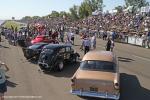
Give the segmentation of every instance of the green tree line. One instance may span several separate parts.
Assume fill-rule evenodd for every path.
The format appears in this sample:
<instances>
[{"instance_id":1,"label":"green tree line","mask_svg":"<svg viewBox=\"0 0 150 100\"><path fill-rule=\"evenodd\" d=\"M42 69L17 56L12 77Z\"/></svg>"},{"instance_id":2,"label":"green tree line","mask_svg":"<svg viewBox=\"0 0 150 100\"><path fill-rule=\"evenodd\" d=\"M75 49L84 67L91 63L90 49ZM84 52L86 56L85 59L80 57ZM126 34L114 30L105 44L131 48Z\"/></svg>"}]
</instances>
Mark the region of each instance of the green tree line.
<instances>
[{"instance_id":1,"label":"green tree line","mask_svg":"<svg viewBox=\"0 0 150 100\"><path fill-rule=\"evenodd\" d=\"M80 6L74 5L70 9L69 8L70 12L60 11L62 12L52 11L49 15L41 17L37 16L29 17L31 16L26 16L23 18L21 19L24 20L30 20L34 19L47 18L64 17L66 18L67 17L71 19L76 20L88 17L89 16L93 14L91 13L97 10L102 11L103 11L104 6L105 7L103 3L103 0L84 0L81 4ZM150 3L145 0L125 0L125 5L123 6L118 6L114 8L119 12L120 12L124 11L122 10L130 6L133 6L134 10L133 8L133 11L137 11L134 9L140 8L144 6L150 5L148 4Z\"/></svg>"}]
</instances>

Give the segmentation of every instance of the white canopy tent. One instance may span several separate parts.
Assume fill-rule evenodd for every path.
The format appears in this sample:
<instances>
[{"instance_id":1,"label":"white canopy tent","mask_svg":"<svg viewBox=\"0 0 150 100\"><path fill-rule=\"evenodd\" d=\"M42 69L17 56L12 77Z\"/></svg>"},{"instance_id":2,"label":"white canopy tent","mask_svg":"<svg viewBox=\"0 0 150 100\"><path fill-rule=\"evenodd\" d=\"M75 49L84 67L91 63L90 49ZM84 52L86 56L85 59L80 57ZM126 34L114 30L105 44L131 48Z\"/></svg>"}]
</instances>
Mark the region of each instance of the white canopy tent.
<instances>
[{"instance_id":1,"label":"white canopy tent","mask_svg":"<svg viewBox=\"0 0 150 100\"><path fill-rule=\"evenodd\" d=\"M91 15L96 16L102 13L101 11L97 10L91 13L93 14Z\"/></svg>"}]
</instances>

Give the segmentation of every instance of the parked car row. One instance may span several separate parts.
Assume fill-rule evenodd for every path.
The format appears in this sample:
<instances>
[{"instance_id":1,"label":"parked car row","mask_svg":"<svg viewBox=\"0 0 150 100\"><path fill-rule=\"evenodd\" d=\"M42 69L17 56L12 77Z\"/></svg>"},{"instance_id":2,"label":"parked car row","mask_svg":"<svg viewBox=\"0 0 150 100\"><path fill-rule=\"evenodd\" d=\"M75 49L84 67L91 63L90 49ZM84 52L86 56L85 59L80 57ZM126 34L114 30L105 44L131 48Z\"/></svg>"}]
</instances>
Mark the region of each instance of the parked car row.
<instances>
[{"instance_id":1,"label":"parked car row","mask_svg":"<svg viewBox=\"0 0 150 100\"><path fill-rule=\"evenodd\" d=\"M38 64L43 71L57 70L62 71L64 68L64 64L65 64L69 62L73 63L76 62L77 59L80 55L74 51L74 48L73 50L72 46L64 44L55 44L41 43L38 43L34 44L26 48L22 48L25 58L29 60L33 59L39 62L38 63Z\"/></svg>"},{"instance_id":2,"label":"parked car row","mask_svg":"<svg viewBox=\"0 0 150 100\"><path fill-rule=\"evenodd\" d=\"M120 97L120 77L119 70L118 61L114 54L112 52L106 51L91 51L84 55L84 56L82 60L78 69L72 77L71 80L71 89L70 93L74 95L90 97L94 97L108 99L113 99L118 100ZM41 43L37 43L25 49L23 49L24 53L24 56L28 59L32 58L33 57L38 60L38 64L41 69L41 70L46 71L57 70L62 71L64 68L64 64L71 62L71 63L76 62L76 58L79 57L79 53L74 52L74 50L70 45L62 44L55 44Z\"/></svg>"}]
</instances>

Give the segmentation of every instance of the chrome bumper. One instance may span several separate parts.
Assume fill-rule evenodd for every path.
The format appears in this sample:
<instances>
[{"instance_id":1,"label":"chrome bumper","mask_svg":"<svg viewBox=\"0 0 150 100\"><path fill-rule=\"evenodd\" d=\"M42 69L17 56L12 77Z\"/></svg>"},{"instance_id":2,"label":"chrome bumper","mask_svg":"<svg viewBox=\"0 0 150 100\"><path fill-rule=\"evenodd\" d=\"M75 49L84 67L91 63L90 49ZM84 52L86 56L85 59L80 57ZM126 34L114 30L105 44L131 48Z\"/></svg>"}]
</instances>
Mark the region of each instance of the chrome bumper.
<instances>
[{"instance_id":1,"label":"chrome bumper","mask_svg":"<svg viewBox=\"0 0 150 100\"><path fill-rule=\"evenodd\" d=\"M71 90L70 92L72 93L70 94L82 96L93 97L101 98L106 99L112 99L119 100L120 96L120 94L116 95L107 93L105 92L106 93L100 92L89 92L77 90Z\"/></svg>"}]
</instances>

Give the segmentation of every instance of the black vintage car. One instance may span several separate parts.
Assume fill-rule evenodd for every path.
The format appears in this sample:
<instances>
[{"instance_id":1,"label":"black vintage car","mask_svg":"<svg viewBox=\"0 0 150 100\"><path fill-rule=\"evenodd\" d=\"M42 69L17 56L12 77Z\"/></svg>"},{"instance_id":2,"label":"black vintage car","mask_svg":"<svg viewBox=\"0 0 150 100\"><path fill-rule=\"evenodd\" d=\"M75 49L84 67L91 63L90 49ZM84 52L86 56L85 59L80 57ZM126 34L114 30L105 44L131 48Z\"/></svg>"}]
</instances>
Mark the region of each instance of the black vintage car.
<instances>
[{"instance_id":1,"label":"black vintage car","mask_svg":"<svg viewBox=\"0 0 150 100\"><path fill-rule=\"evenodd\" d=\"M22 48L24 55L26 59L30 59L35 58L35 60L38 60L39 58L39 56L42 50L45 45L48 45L48 43L44 43L40 42L42 43L38 43L30 46L26 48Z\"/></svg>"},{"instance_id":2,"label":"black vintage car","mask_svg":"<svg viewBox=\"0 0 150 100\"><path fill-rule=\"evenodd\" d=\"M80 56L79 54L74 52L74 51L70 45L60 44L50 44L46 46L45 46L42 51L40 55L38 63L41 69L45 71L49 71L53 69L54 70L59 70L59 71L63 70L64 66L65 63L74 62L76 62L76 59Z\"/></svg>"}]
</instances>

